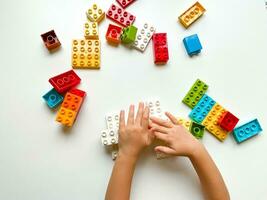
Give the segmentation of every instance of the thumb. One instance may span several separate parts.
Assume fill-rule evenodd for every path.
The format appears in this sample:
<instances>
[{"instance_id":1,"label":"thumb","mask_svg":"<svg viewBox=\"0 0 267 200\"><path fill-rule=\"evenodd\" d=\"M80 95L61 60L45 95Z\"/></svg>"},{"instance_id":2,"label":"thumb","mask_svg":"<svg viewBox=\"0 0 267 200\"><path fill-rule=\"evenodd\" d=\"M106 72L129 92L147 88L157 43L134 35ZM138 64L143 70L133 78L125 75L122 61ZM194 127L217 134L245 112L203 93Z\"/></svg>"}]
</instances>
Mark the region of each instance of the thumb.
<instances>
[{"instance_id":1,"label":"thumb","mask_svg":"<svg viewBox=\"0 0 267 200\"><path fill-rule=\"evenodd\" d=\"M157 152L164 153L170 155L175 155L176 153L177 152L169 147L165 146L157 146L153 149Z\"/></svg>"}]
</instances>

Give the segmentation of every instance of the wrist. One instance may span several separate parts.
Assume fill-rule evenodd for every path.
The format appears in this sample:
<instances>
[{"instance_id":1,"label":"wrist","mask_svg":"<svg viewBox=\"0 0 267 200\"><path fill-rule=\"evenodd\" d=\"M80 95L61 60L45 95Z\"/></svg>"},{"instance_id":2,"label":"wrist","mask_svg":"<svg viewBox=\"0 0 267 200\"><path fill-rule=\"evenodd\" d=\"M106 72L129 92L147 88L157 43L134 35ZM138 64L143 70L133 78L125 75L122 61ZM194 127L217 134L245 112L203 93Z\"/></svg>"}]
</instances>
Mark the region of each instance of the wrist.
<instances>
[{"instance_id":1,"label":"wrist","mask_svg":"<svg viewBox=\"0 0 267 200\"><path fill-rule=\"evenodd\" d=\"M191 161L198 159L204 152L205 154L205 148L202 143L198 142L194 145L194 147L192 151L189 155L190 156L188 156Z\"/></svg>"},{"instance_id":2,"label":"wrist","mask_svg":"<svg viewBox=\"0 0 267 200\"><path fill-rule=\"evenodd\" d=\"M119 150L118 156L116 160L120 160L131 163L135 164L136 163L138 159L138 155L133 155L125 153L124 152Z\"/></svg>"}]
</instances>

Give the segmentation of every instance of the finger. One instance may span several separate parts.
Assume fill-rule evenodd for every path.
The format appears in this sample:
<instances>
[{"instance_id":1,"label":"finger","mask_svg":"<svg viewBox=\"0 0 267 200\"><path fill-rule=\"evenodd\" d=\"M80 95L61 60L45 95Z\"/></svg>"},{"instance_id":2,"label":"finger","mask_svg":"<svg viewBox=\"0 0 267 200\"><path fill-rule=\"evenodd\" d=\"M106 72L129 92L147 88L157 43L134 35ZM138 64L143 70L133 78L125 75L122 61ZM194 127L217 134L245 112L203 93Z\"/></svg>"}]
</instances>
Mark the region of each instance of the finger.
<instances>
[{"instance_id":1,"label":"finger","mask_svg":"<svg viewBox=\"0 0 267 200\"><path fill-rule=\"evenodd\" d=\"M166 134L169 132L169 129L165 127L158 125L154 123L151 124L151 129L154 131L156 131Z\"/></svg>"},{"instance_id":2,"label":"finger","mask_svg":"<svg viewBox=\"0 0 267 200\"><path fill-rule=\"evenodd\" d=\"M128 118L127 123L127 125L132 124L134 124L134 107L132 104L129 108Z\"/></svg>"},{"instance_id":3,"label":"finger","mask_svg":"<svg viewBox=\"0 0 267 200\"><path fill-rule=\"evenodd\" d=\"M177 121L176 117L174 117L171 113L167 112L164 114L170 119L172 123L177 125L178 123L178 119Z\"/></svg>"},{"instance_id":4,"label":"finger","mask_svg":"<svg viewBox=\"0 0 267 200\"><path fill-rule=\"evenodd\" d=\"M149 124L149 108L150 107L146 106L142 117L142 127L144 128L148 128Z\"/></svg>"},{"instance_id":5,"label":"finger","mask_svg":"<svg viewBox=\"0 0 267 200\"><path fill-rule=\"evenodd\" d=\"M173 126L173 124L169 121L165 120L155 117L150 117L150 118L152 121L153 122L161 126L168 128L172 128Z\"/></svg>"},{"instance_id":6,"label":"finger","mask_svg":"<svg viewBox=\"0 0 267 200\"><path fill-rule=\"evenodd\" d=\"M177 152L169 147L165 146L157 146L153 149L157 152L158 152L170 155L175 155L176 153Z\"/></svg>"},{"instance_id":7,"label":"finger","mask_svg":"<svg viewBox=\"0 0 267 200\"><path fill-rule=\"evenodd\" d=\"M169 140L168 135L157 131L154 131L154 134L156 138L162 140L164 142L169 143Z\"/></svg>"},{"instance_id":8,"label":"finger","mask_svg":"<svg viewBox=\"0 0 267 200\"><path fill-rule=\"evenodd\" d=\"M144 103L143 102L139 103L139 105L137 115L135 121L136 124L141 124L144 110Z\"/></svg>"},{"instance_id":9,"label":"finger","mask_svg":"<svg viewBox=\"0 0 267 200\"><path fill-rule=\"evenodd\" d=\"M121 130L125 128L125 111L123 110L120 111L120 116L119 129L121 129Z\"/></svg>"}]
</instances>

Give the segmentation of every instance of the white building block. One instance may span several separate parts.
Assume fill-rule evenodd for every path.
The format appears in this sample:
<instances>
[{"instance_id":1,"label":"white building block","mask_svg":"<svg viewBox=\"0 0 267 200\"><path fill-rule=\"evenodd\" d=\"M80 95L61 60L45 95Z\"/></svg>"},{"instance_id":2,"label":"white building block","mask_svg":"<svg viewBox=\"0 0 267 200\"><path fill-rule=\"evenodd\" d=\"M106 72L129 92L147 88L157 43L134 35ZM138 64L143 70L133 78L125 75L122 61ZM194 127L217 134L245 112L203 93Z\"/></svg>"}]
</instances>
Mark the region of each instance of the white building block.
<instances>
[{"instance_id":1,"label":"white building block","mask_svg":"<svg viewBox=\"0 0 267 200\"><path fill-rule=\"evenodd\" d=\"M101 138L102 144L107 146L112 145L118 144L118 131L113 129L106 129L102 131L101 134Z\"/></svg>"},{"instance_id":2,"label":"white building block","mask_svg":"<svg viewBox=\"0 0 267 200\"><path fill-rule=\"evenodd\" d=\"M119 117L120 119L119 113L114 113L106 115L106 121L108 130L109 129L113 129L118 131L119 127Z\"/></svg>"}]
</instances>

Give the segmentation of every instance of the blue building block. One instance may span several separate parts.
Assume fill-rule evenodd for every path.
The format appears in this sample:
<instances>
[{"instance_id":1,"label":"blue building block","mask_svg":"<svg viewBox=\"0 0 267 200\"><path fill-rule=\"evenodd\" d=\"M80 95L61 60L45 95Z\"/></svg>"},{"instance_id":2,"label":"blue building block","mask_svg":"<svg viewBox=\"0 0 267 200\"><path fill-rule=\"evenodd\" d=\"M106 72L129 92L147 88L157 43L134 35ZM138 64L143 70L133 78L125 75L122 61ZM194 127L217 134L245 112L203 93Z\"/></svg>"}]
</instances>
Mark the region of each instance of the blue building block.
<instances>
[{"instance_id":1,"label":"blue building block","mask_svg":"<svg viewBox=\"0 0 267 200\"><path fill-rule=\"evenodd\" d=\"M257 119L255 119L243 125L238 127L233 130L233 135L237 143L240 143L256 135L260 132L262 131L262 129Z\"/></svg>"},{"instance_id":2,"label":"blue building block","mask_svg":"<svg viewBox=\"0 0 267 200\"><path fill-rule=\"evenodd\" d=\"M63 96L61 96L54 88L52 89L43 96L43 98L46 102L47 104L50 108L54 108L58 106L63 100Z\"/></svg>"},{"instance_id":3,"label":"blue building block","mask_svg":"<svg viewBox=\"0 0 267 200\"><path fill-rule=\"evenodd\" d=\"M190 118L194 121L201 124L202 122L208 114L212 108L215 104L216 103L212 98L205 94L204 94L202 98L201 98L197 104L193 109L189 115Z\"/></svg>"},{"instance_id":4,"label":"blue building block","mask_svg":"<svg viewBox=\"0 0 267 200\"><path fill-rule=\"evenodd\" d=\"M201 52L202 46L199 39L197 34L195 34L184 38L183 41L184 45L189 56L192 56L197 54Z\"/></svg>"}]
</instances>

